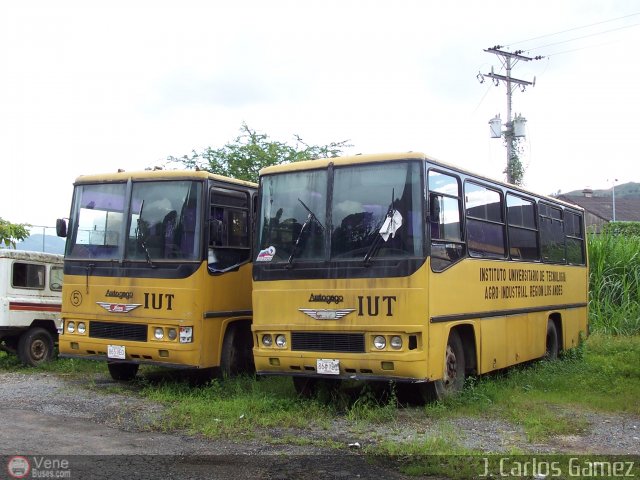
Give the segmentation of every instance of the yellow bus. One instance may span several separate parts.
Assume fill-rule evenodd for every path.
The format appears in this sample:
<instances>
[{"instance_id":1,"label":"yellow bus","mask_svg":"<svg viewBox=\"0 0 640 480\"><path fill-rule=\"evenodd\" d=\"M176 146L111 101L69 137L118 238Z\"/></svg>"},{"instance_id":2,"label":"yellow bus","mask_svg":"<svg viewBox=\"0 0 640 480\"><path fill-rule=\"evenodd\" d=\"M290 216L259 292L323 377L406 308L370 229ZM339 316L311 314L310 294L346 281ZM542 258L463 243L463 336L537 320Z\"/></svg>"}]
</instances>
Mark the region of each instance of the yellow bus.
<instances>
[{"instance_id":1,"label":"yellow bus","mask_svg":"<svg viewBox=\"0 0 640 480\"><path fill-rule=\"evenodd\" d=\"M253 308L254 358L257 374L292 376L297 393L310 394L319 380L346 380L396 381L399 385L414 384L423 399L439 399L462 389L466 374L481 374L545 356L555 358L560 351L577 346L581 336L587 334L588 273L583 209L434 160L419 152L354 156L315 160L265 168L261 171L253 278Z\"/></svg>"},{"instance_id":2,"label":"yellow bus","mask_svg":"<svg viewBox=\"0 0 640 480\"><path fill-rule=\"evenodd\" d=\"M134 378L141 363L172 367L197 368L214 374L214 368L226 375L253 370L251 324L251 264L252 222L257 185L200 171L154 171L83 176L76 178L69 222L61 219L57 222L58 235L66 237L62 309L63 331L59 338L60 356L107 360L111 376L119 381Z\"/></svg>"}]
</instances>

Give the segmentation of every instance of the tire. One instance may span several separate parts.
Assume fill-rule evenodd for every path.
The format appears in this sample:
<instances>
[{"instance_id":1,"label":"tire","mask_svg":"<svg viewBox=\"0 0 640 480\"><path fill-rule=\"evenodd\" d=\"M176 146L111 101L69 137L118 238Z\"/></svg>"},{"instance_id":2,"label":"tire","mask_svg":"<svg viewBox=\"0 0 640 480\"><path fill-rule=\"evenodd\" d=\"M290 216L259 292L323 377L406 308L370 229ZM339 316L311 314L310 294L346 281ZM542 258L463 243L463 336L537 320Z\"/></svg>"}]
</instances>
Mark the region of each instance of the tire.
<instances>
[{"instance_id":1,"label":"tire","mask_svg":"<svg viewBox=\"0 0 640 480\"><path fill-rule=\"evenodd\" d=\"M139 364L130 363L122 362L108 362L108 369L111 376L113 380L120 381L129 381L134 379L137 373L139 368Z\"/></svg>"},{"instance_id":2,"label":"tire","mask_svg":"<svg viewBox=\"0 0 640 480\"><path fill-rule=\"evenodd\" d=\"M445 366L442 379L417 386L425 401L440 401L457 394L463 390L465 381L465 358L463 345L459 335L454 329L450 332L445 352Z\"/></svg>"},{"instance_id":3,"label":"tire","mask_svg":"<svg viewBox=\"0 0 640 480\"><path fill-rule=\"evenodd\" d=\"M299 377L295 376L297 377L292 377L293 383L294 388L299 397L304 398L311 398L315 396L317 392L318 382L317 378L303 377Z\"/></svg>"},{"instance_id":4,"label":"tire","mask_svg":"<svg viewBox=\"0 0 640 480\"><path fill-rule=\"evenodd\" d=\"M547 324L546 339L546 343L544 359L546 360L553 361L558 358L559 350L559 342L557 329L555 323L550 319Z\"/></svg>"},{"instance_id":5,"label":"tire","mask_svg":"<svg viewBox=\"0 0 640 480\"><path fill-rule=\"evenodd\" d=\"M220 362L220 372L223 378L245 374L251 375L255 373L255 366L253 358L253 341L250 329L237 325L231 325L226 331L223 343Z\"/></svg>"},{"instance_id":6,"label":"tire","mask_svg":"<svg viewBox=\"0 0 640 480\"><path fill-rule=\"evenodd\" d=\"M54 350L54 342L52 334L47 330L40 327L36 327L28 330L20 336L18 343L17 350L18 356L23 364L31 366L37 366L49 361L53 358Z\"/></svg>"}]
</instances>

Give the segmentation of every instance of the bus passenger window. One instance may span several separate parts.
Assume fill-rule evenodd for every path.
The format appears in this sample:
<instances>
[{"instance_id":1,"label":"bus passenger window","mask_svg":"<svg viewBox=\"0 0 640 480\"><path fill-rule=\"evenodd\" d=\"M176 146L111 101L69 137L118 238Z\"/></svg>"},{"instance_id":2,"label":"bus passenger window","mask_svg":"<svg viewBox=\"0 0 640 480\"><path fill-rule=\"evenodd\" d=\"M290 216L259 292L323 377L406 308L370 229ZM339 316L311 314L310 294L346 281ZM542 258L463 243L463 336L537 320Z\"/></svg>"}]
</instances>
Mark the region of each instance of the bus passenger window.
<instances>
[{"instance_id":1,"label":"bus passenger window","mask_svg":"<svg viewBox=\"0 0 640 480\"><path fill-rule=\"evenodd\" d=\"M503 215L503 200L500 192L472 182L465 182L465 199L467 234L468 245L470 254L479 257L504 258L506 254L506 242Z\"/></svg>"},{"instance_id":2,"label":"bus passenger window","mask_svg":"<svg viewBox=\"0 0 640 480\"><path fill-rule=\"evenodd\" d=\"M565 212L565 224L566 246L566 250L567 264L584 265L585 263L584 246L584 239L582 223L582 216L576 213L569 212Z\"/></svg>"},{"instance_id":3,"label":"bus passenger window","mask_svg":"<svg viewBox=\"0 0 640 480\"><path fill-rule=\"evenodd\" d=\"M565 263L565 240L563 214L562 209L540 202L539 207L540 238L542 258L544 263Z\"/></svg>"},{"instance_id":4,"label":"bus passenger window","mask_svg":"<svg viewBox=\"0 0 640 480\"><path fill-rule=\"evenodd\" d=\"M535 213L535 205L533 199L526 199L509 193L507 196L507 210L509 249L510 259L517 260L525 260L534 261L539 259L539 255L538 234Z\"/></svg>"}]
</instances>

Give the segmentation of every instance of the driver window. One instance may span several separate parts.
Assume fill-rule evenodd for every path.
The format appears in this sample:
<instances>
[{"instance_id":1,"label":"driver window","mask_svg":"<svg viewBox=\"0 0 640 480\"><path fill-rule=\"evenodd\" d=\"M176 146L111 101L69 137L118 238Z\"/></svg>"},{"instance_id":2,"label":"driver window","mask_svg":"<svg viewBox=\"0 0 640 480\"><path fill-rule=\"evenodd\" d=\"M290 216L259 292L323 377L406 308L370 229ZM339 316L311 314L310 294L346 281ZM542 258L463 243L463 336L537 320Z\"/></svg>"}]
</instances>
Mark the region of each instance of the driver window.
<instances>
[{"instance_id":1,"label":"driver window","mask_svg":"<svg viewBox=\"0 0 640 480\"><path fill-rule=\"evenodd\" d=\"M459 179L455 176L430 169L428 176L429 187L428 206L429 215L427 219L430 228L431 244L431 266L433 271L442 271L452 264L463 258L466 252L466 248L463 241L461 216L460 185Z\"/></svg>"}]
</instances>

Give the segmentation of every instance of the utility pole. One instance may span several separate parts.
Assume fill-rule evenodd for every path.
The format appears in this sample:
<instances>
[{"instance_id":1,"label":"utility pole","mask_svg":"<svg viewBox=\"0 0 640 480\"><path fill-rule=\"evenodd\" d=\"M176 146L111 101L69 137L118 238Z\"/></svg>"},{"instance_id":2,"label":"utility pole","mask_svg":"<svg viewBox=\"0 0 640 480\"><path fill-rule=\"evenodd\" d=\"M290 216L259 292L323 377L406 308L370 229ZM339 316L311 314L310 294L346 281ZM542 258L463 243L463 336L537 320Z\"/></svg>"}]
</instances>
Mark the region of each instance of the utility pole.
<instances>
[{"instance_id":1,"label":"utility pole","mask_svg":"<svg viewBox=\"0 0 640 480\"><path fill-rule=\"evenodd\" d=\"M612 190L612 194L613 206L612 204L613 210L613 216L612 221L615 222L616 222L616 212L615 193L615 184L618 180L616 177L613 182Z\"/></svg>"},{"instance_id":2,"label":"utility pole","mask_svg":"<svg viewBox=\"0 0 640 480\"><path fill-rule=\"evenodd\" d=\"M506 84L507 90L507 119L506 119L504 135L507 148L507 167L505 171L507 175L507 182L513 183L512 160L514 156L514 138L524 136L524 132L515 132L512 116L512 94L515 88L519 86L523 92L527 86L535 86L535 76L532 82L514 78L511 75L511 69L520 61L526 61L537 60L545 58L541 56L531 57L524 56L521 50L510 52L502 50L502 46L498 45L483 50L488 53L493 53L499 57L507 75L501 75L494 73L493 66L490 73L483 74L479 73L477 77L482 84L485 76L491 78L497 87L502 81ZM519 116L518 121L527 121ZM500 118L498 116L493 121Z\"/></svg>"}]
</instances>

